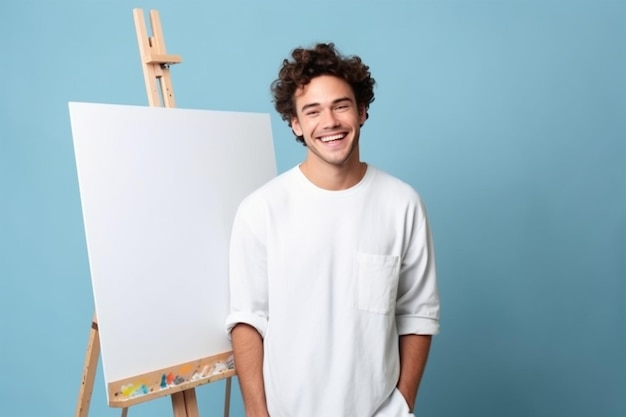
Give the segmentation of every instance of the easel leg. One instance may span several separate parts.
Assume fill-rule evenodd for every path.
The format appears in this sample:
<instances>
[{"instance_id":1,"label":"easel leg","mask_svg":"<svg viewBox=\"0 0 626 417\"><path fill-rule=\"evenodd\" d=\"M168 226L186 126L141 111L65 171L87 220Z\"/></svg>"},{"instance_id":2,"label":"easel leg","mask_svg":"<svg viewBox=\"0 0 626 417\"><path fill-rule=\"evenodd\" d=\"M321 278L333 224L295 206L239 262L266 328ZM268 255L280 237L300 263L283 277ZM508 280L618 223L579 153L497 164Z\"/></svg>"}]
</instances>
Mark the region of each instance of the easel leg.
<instances>
[{"instance_id":1,"label":"easel leg","mask_svg":"<svg viewBox=\"0 0 626 417\"><path fill-rule=\"evenodd\" d=\"M176 393L171 395L174 417L199 417L198 407L197 402L197 398L195 393L195 389L189 389L182 392Z\"/></svg>"},{"instance_id":2,"label":"easel leg","mask_svg":"<svg viewBox=\"0 0 626 417\"><path fill-rule=\"evenodd\" d=\"M187 417L199 417L199 414L195 389L189 389L184 391L185 399L185 404L187 412Z\"/></svg>"},{"instance_id":3,"label":"easel leg","mask_svg":"<svg viewBox=\"0 0 626 417\"><path fill-rule=\"evenodd\" d=\"M94 314L92 322L83 372L82 381L79 393L75 417L87 417L88 413L92 394L100 351L100 346L97 322L97 318L94 312Z\"/></svg>"},{"instance_id":4,"label":"easel leg","mask_svg":"<svg viewBox=\"0 0 626 417\"><path fill-rule=\"evenodd\" d=\"M186 413L184 393L183 392L179 392L171 395L172 404L174 417L186 417Z\"/></svg>"},{"instance_id":5,"label":"easel leg","mask_svg":"<svg viewBox=\"0 0 626 417\"><path fill-rule=\"evenodd\" d=\"M224 413L224 417L229 417L230 402L231 392L232 377L226 378L225 394Z\"/></svg>"}]
</instances>

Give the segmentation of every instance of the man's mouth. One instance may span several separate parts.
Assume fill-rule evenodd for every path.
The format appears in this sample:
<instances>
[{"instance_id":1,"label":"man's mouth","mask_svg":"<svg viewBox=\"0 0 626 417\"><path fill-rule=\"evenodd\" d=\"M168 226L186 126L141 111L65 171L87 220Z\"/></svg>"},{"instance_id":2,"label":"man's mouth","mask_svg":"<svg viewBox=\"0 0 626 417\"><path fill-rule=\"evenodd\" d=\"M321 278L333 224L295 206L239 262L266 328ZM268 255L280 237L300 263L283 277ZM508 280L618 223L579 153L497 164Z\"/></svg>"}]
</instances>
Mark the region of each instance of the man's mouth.
<instances>
[{"instance_id":1,"label":"man's mouth","mask_svg":"<svg viewBox=\"0 0 626 417\"><path fill-rule=\"evenodd\" d=\"M328 136L324 136L320 137L320 140L325 143L343 139L346 135L347 134L342 133L340 134L339 134Z\"/></svg>"}]
</instances>

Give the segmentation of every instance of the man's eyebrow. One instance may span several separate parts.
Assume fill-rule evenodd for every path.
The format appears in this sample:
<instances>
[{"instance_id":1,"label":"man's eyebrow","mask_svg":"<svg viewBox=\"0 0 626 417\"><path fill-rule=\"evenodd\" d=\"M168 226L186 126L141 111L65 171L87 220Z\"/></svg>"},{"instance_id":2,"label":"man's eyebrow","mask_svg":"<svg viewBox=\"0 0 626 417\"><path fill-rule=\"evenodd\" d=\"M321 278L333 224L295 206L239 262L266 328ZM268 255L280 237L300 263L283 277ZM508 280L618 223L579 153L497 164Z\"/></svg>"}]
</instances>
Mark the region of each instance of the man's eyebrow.
<instances>
[{"instance_id":1,"label":"man's eyebrow","mask_svg":"<svg viewBox=\"0 0 626 417\"><path fill-rule=\"evenodd\" d=\"M347 97L336 98L338 99L333 100L331 104L334 105L338 104L345 101L352 102L353 100L349 97L345 96ZM303 112L308 109L311 108L315 107L319 107L321 104L317 102L306 104L301 108L301 112Z\"/></svg>"}]
</instances>

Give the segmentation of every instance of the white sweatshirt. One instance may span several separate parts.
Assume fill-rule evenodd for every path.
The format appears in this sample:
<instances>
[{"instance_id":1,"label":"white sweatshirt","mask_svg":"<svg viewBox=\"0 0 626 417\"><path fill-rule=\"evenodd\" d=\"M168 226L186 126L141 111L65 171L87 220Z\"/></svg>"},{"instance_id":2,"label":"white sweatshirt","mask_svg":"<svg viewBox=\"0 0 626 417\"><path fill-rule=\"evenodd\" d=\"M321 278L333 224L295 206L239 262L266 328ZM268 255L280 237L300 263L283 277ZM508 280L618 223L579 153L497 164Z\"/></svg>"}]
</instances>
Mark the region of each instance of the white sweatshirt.
<instances>
[{"instance_id":1,"label":"white sweatshirt","mask_svg":"<svg viewBox=\"0 0 626 417\"><path fill-rule=\"evenodd\" d=\"M242 201L236 216L231 237L230 270L231 311L225 324L228 332L238 323L246 323L255 327L264 338L264 381L270 417L368 417L381 414L376 410L392 396L399 376L398 335L411 334L436 334L439 330L439 304L432 242L425 212L419 197L410 186L369 165L365 176L355 187L340 191L329 191L315 187L296 167L277 177Z\"/></svg>"}]
</instances>

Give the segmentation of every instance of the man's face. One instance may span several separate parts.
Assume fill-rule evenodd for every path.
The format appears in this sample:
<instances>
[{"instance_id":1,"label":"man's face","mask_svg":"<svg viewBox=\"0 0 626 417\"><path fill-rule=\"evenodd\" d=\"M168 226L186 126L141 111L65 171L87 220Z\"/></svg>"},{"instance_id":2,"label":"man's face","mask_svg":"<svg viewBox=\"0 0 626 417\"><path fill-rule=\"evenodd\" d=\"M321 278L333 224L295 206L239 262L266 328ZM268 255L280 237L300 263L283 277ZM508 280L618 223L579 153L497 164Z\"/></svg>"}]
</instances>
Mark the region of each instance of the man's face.
<instances>
[{"instance_id":1,"label":"man's face","mask_svg":"<svg viewBox=\"0 0 626 417\"><path fill-rule=\"evenodd\" d=\"M365 109L358 109L353 91L349 84L338 77L327 75L323 75L314 78L305 86L297 90L295 94L295 103L297 116L292 118L292 128L295 134L303 137L308 150L307 157L307 163L312 163L317 168L332 167L348 169L353 168L359 164L358 144L361 125L365 122L366 116Z\"/></svg>"}]
</instances>

